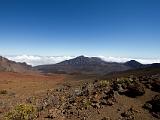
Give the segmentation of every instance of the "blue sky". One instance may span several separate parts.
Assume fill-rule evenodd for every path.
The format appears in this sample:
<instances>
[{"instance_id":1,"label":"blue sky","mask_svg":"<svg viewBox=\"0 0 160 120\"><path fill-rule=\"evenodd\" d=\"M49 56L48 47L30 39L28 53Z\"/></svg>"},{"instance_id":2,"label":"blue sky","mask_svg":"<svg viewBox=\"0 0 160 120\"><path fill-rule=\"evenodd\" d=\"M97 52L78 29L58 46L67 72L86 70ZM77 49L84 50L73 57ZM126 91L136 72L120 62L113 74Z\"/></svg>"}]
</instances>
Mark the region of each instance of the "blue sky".
<instances>
[{"instance_id":1,"label":"blue sky","mask_svg":"<svg viewBox=\"0 0 160 120\"><path fill-rule=\"evenodd\" d=\"M130 57L153 58L160 58L160 46L160 0L0 0L0 54L5 55L18 55L22 54L47 56L50 55L83 55L81 54L93 56L99 55L110 56Z\"/></svg>"}]
</instances>

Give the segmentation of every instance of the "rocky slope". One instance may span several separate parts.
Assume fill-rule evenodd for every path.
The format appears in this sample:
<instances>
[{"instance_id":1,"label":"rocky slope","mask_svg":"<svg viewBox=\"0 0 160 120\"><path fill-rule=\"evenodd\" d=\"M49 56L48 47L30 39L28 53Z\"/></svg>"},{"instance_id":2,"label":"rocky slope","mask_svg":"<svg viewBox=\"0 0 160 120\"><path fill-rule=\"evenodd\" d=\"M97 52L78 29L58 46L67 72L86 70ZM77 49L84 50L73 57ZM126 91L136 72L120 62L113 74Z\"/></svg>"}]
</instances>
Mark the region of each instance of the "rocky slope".
<instances>
[{"instance_id":1,"label":"rocky slope","mask_svg":"<svg viewBox=\"0 0 160 120\"><path fill-rule=\"evenodd\" d=\"M7 59L1 56L0 57L0 71L15 72L25 73L26 72L33 72L34 71L32 67L33 66L28 65L25 63L18 63Z\"/></svg>"},{"instance_id":2,"label":"rocky slope","mask_svg":"<svg viewBox=\"0 0 160 120\"><path fill-rule=\"evenodd\" d=\"M33 96L26 98L23 102L23 104L19 104L11 108L8 113L7 105L5 103L3 108L4 112L2 118L4 117L10 120L18 119L25 120L22 118L26 117L30 120L36 119L37 120L80 120L156 120L160 119L160 111L159 107L160 101L160 94L159 96L160 88L160 73L155 73L157 74L149 75L135 76L131 75L131 73L129 77L120 77L115 79L111 79L105 80L100 79L88 81L82 81L75 84L74 81L67 81L63 84L59 85L57 88L51 89L42 93L39 93ZM9 107L12 104L8 104Z\"/></svg>"}]
</instances>

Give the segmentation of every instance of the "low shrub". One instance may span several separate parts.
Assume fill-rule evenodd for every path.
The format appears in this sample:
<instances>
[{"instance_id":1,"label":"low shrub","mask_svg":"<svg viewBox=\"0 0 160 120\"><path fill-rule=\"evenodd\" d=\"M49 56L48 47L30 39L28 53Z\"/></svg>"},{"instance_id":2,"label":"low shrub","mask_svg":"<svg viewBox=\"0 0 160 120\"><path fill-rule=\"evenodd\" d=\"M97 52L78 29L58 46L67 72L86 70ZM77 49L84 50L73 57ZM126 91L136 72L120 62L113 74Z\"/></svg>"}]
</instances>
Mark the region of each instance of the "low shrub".
<instances>
[{"instance_id":1,"label":"low shrub","mask_svg":"<svg viewBox=\"0 0 160 120\"><path fill-rule=\"evenodd\" d=\"M110 84L108 80L101 80L100 83L101 86L104 87L108 86Z\"/></svg>"},{"instance_id":2,"label":"low shrub","mask_svg":"<svg viewBox=\"0 0 160 120\"><path fill-rule=\"evenodd\" d=\"M4 117L5 120L33 120L37 117L36 112L37 111L36 108L29 104L19 104L21 105L17 105L14 109L7 113Z\"/></svg>"}]
</instances>

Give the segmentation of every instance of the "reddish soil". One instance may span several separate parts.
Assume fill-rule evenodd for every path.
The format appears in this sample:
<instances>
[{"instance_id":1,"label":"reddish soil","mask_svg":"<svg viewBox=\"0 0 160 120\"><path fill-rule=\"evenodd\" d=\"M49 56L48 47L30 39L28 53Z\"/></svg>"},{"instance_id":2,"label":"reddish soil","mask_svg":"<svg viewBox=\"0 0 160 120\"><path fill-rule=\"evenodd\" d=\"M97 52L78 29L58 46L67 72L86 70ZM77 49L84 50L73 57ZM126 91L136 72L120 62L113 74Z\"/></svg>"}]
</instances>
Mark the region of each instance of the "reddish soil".
<instances>
[{"instance_id":1,"label":"reddish soil","mask_svg":"<svg viewBox=\"0 0 160 120\"><path fill-rule=\"evenodd\" d=\"M45 90L54 88L57 84L62 83L66 77L66 75L62 75L58 74L58 75L55 74L48 76L43 75L39 74L29 75L20 73L4 72L0 72L0 89L2 90L4 89L8 91L8 92L12 92L16 94L16 95L25 96L31 95L37 92L39 92Z\"/></svg>"}]
</instances>

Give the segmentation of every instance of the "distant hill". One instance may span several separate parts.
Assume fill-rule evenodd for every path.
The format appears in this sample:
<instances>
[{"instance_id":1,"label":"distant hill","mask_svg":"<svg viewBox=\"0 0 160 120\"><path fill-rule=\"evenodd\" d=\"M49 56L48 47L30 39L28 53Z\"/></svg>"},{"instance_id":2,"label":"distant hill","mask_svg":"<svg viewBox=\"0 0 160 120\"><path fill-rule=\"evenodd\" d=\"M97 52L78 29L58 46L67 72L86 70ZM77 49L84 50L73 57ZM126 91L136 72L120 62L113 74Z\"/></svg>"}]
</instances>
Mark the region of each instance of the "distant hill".
<instances>
[{"instance_id":1,"label":"distant hill","mask_svg":"<svg viewBox=\"0 0 160 120\"><path fill-rule=\"evenodd\" d=\"M56 64L59 65L68 65L75 66L79 66L82 65L80 66L91 65L104 65L107 63L101 59L97 57L89 57L91 58L83 56L80 56L69 60L67 60L63 61L59 63Z\"/></svg>"},{"instance_id":2,"label":"distant hill","mask_svg":"<svg viewBox=\"0 0 160 120\"><path fill-rule=\"evenodd\" d=\"M34 71L32 67L32 66L25 64L27 63L22 63L16 62L9 60L8 59L1 56L0 57L0 71L15 72L23 73L28 72L33 72Z\"/></svg>"},{"instance_id":3,"label":"distant hill","mask_svg":"<svg viewBox=\"0 0 160 120\"><path fill-rule=\"evenodd\" d=\"M160 63L152 63L154 64L149 64L148 67L159 68L160 67Z\"/></svg>"},{"instance_id":4,"label":"distant hill","mask_svg":"<svg viewBox=\"0 0 160 120\"><path fill-rule=\"evenodd\" d=\"M101 59L102 58L94 57L90 57L81 56L68 60L66 60L56 64L42 65L36 66L35 68L45 73L62 73L77 74L81 73L90 74L106 74L114 72L130 70L141 69L139 68L156 67L154 66L159 67L160 65L159 63L151 64L149 64L145 65L138 62L134 60L128 61L124 63L111 62L107 62Z\"/></svg>"},{"instance_id":5,"label":"distant hill","mask_svg":"<svg viewBox=\"0 0 160 120\"><path fill-rule=\"evenodd\" d=\"M139 68L144 68L146 66L134 60L131 60L126 62L125 61L124 65L128 66L134 69Z\"/></svg>"},{"instance_id":6,"label":"distant hill","mask_svg":"<svg viewBox=\"0 0 160 120\"><path fill-rule=\"evenodd\" d=\"M136 69L132 69L124 71L114 72L107 74L104 75L99 78L101 79L110 79L114 78L127 77L131 76L131 75L139 77L140 76L148 76L153 75L160 74L160 65L159 67L160 64L158 63L156 63L156 67L154 63L154 65L148 65L147 67L143 68Z\"/></svg>"},{"instance_id":7,"label":"distant hill","mask_svg":"<svg viewBox=\"0 0 160 120\"><path fill-rule=\"evenodd\" d=\"M96 57L90 57L81 56L68 60L66 60L56 64L44 65L36 66L35 68L43 72L48 73L80 73L97 74L101 74L113 72L118 71L123 71L131 69L136 66L133 66L132 63L133 61L123 64L125 63L108 62L105 61L100 58Z\"/></svg>"}]
</instances>

